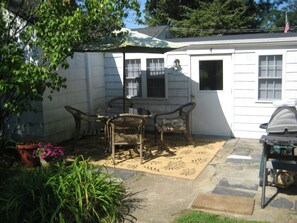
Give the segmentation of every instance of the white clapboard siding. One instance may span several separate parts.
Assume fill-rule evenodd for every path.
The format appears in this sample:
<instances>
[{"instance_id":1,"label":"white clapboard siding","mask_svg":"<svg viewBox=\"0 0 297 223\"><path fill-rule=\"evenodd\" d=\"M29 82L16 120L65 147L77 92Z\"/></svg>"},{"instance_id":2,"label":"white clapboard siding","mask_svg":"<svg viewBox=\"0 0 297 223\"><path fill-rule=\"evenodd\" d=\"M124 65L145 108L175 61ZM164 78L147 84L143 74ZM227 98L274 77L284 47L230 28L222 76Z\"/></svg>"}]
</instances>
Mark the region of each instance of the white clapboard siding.
<instances>
[{"instance_id":1,"label":"white clapboard siding","mask_svg":"<svg viewBox=\"0 0 297 223\"><path fill-rule=\"evenodd\" d=\"M67 78L67 83L66 81L67 88L63 89L59 92L55 92L51 101L45 98L43 105L43 112L45 136L48 140L52 140L59 142L69 139L72 135L74 128L74 120L71 114L65 110L64 105L70 105L88 113L95 113L96 110L100 105L105 103L104 68L104 59L102 53L75 53L73 58L69 58L70 67L66 70L59 70L60 74Z\"/></svg>"},{"instance_id":2,"label":"white clapboard siding","mask_svg":"<svg viewBox=\"0 0 297 223\"><path fill-rule=\"evenodd\" d=\"M132 54L126 53L126 59L141 59L143 73L145 70L146 58L164 58L167 86L166 93L167 91L167 98L133 98L135 106L149 109L153 114L172 110L183 104L187 103L189 99L189 78L184 75L186 74L173 70L172 66L174 59L179 58L181 62L181 66L186 69L187 66L190 66L186 63L187 59L185 54L182 56L178 55L178 57L174 56L170 56L166 57L166 54ZM123 93L123 83L122 78L123 70L122 72L123 61L122 54L118 53L105 53L105 96L106 102L113 97L121 96ZM151 130L153 125L152 119L147 119L147 125L146 129Z\"/></svg>"},{"instance_id":3,"label":"white clapboard siding","mask_svg":"<svg viewBox=\"0 0 297 223\"><path fill-rule=\"evenodd\" d=\"M260 124L268 122L272 114L276 108L272 106L272 103L266 103L257 100L257 62L259 54L265 55L265 52L255 49L254 52L244 53L240 52L240 53L235 52L234 77L234 107L233 132L235 137L258 138L265 133L265 130L259 128ZM297 75L295 75L297 70L297 52L292 50L284 53L284 49L276 50L274 49L274 54L279 54L283 55L283 89L283 98L297 98Z\"/></svg>"}]
</instances>

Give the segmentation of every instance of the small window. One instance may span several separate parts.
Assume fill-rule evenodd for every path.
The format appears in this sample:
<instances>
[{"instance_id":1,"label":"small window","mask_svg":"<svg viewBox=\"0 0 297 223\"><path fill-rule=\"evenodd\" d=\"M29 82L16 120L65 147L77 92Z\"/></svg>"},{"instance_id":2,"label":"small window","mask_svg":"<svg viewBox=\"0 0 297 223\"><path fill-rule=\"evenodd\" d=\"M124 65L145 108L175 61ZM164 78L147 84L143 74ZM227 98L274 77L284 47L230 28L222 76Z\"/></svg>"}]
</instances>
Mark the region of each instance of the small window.
<instances>
[{"instance_id":1,"label":"small window","mask_svg":"<svg viewBox=\"0 0 297 223\"><path fill-rule=\"evenodd\" d=\"M130 60L126 60L126 95L129 97L140 97L142 96L142 92L141 85L142 87L141 80L141 60L139 59L134 59Z\"/></svg>"},{"instance_id":2,"label":"small window","mask_svg":"<svg viewBox=\"0 0 297 223\"><path fill-rule=\"evenodd\" d=\"M210 61L200 61L199 64L199 76L200 90L223 90L223 61L221 60L214 60Z\"/></svg>"},{"instance_id":3,"label":"small window","mask_svg":"<svg viewBox=\"0 0 297 223\"><path fill-rule=\"evenodd\" d=\"M260 100L274 100L281 99L282 95L282 55L271 55L269 56L259 56L259 71L258 98Z\"/></svg>"},{"instance_id":4,"label":"small window","mask_svg":"<svg viewBox=\"0 0 297 223\"><path fill-rule=\"evenodd\" d=\"M164 98L165 96L165 77L164 60L163 58L159 58L157 59L147 59L147 97L160 98Z\"/></svg>"}]
</instances>

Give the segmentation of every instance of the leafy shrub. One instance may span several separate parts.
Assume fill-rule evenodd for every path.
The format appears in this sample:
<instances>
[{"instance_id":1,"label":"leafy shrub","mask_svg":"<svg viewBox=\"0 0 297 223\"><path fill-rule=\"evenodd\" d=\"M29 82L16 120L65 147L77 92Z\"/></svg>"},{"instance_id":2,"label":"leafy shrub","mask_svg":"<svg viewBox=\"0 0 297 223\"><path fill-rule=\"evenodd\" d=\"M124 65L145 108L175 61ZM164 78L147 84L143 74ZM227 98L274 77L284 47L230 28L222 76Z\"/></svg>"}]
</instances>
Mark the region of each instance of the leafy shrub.
<instances>
[{"instance_id":1,"label":"leafy shrub","mask_svg":"<svg viewBox=\"0 0 297 223\"><path fill-rule=\"evenodd\" d=\"M124 186L109 175L100 171L95 171L94 167L89 165L87 161L79 161L76 159L72 164L68 165L58 163L49 168L21 169L17 171L11 172L4 182L0 184L0 212L3 222L79 222L119 222L124 220L123 211L125 205L126 191Z\"/></svg>"}]
</instances>

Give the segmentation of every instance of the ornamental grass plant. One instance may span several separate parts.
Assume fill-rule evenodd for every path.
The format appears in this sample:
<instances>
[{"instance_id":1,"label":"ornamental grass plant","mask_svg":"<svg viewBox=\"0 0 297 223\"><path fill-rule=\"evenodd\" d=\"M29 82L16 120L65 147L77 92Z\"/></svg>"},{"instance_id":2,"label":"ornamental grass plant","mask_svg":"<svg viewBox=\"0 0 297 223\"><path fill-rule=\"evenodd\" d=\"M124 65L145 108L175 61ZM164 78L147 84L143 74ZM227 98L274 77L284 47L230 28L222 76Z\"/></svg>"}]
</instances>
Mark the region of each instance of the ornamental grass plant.
<instances>
[{"instance_id":1,"label":"ornamental grass plant","mask_svg":"<svg viewBox=\"0 0 297 223\"><path fill-rule=\"evenodd\" d=\"M77 158L70 165L58 163L48 168L38 167L30 170L23 168L16 170L1 171L0 178L3 179L0 184L0 215L3 222L38 222L42 223L51 222L73 222L77 223L98 222L123 222L128 209L126 202L128 195L124 186L109 174L103 173L103 171L97 170L85 160L81 161Z\"/></svg>"}]
</instances>

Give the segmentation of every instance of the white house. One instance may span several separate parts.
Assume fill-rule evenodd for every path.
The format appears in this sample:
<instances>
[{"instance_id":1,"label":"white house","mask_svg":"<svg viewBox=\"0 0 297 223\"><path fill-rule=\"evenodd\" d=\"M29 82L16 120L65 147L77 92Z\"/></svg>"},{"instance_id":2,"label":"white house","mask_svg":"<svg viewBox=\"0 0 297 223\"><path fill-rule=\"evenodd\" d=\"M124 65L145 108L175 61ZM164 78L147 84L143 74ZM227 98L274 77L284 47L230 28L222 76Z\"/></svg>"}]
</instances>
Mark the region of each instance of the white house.
<instances>
[{"instance_id":1,"label":"white house","mask_svg":"<svg viewBox=\"0 0 297 223\"><path fill-rule=\"evenodd\" d=\"M10 117L6 124L6 128L7 134L14 134L26 136L38 136L54 142L60 142L69 139L73 133L74 125L73 117L64 109L64 106L70 104L83 111L88 112L93 112L97 109L96 105L103 105L105 101L104 70L104 55L101 53L75 53L73 57L68 59L70 66L68 70L60 69L59 74L67 78L67 88L53 94L53 100L49 100L46 91L43 101L31 102L37 112L28 112L21 115ZM25 1L9 1L1 6L1 11L4 15L4 19L16 21L18 33L26 26L29 21L23 20L28 18L26 10L32 10L35 6L34 1L24 7ZM32 57L38 57L37 49L32 49L28 46L25 46L27 51L25 56L28 61L32 60ZM14 18L15 14L19 15ZM31 52L36 51L35 54ZM2 8L7 6L7 8Z\"/></svg>"},{"instance_id":2,"label":"white house","mask_svg":"<svg viewBox=\"0 0 297 223\"><path fill-rule=\"evenodd\" d=\"M268 33L264 34L253 34L176 39L167 39L168 41L185 43L189 46L163 54L148 54L126 53L127 75L127 96L132 98L137 107L143 107L149 109L154 114L171 110L190 101L195 101L198 105L192 113L191 126L193 135L205 135L248 138L259 138L266 132L258 126L269 121L271 115L275 109L272 104L278 99L297 99L297 33ZM122 74L123 58L121 53L76 53L70 61L70 69L61 72L67 79L67 89L57 92L52 101L44 100L40 107L39 120L35 124L43 129L46 138L58 141L69 139L74 127L74 121L70 114L64 109L64 105L71 105L92 114L108 100L113 97L122 95L123 72ZM147 119L147 130L153 130L152 119Z\"/></svg>"},{"instance_id":3,"label":"white house","mask_svg":"<svg viewBox=\"0 0 297 223\"><path fill-rule=\"evenodd\" d=\"M23 114L17 129L16 133L20 135L26 135L42 137L47 140L58 143L70 139L74 130L74 120L70 113L65 110L64 105L71 105L85 112L92 113L96 111L98 105L103 105L105 101L104 70L104 58L102 53L75 53L73 57L68 59L70 66L67 70L62 69L58 72L63 76L67 78L67 88L54 93L51 101L49 100L46 93L42 102L37 102L34 105L38 112L30 112ZM7 129L15 129L14 121L11 121Z\"/></svg>"},{"instance_id":4,"label":"white house","mask_svg":"<svg viewBox=\"0 0 297 223\"><path fill-rule=\"evenodd\" d=\"M268 122L275 108L273 104L276 100L297 98L297 33L267 33L265 34L253 34L176 39L168 39L168 41L186 43L190 46L169 52L164 55L144 54L126 54L126 59L128 63L127 94L135 101L138 106L148 108L154 113L168 111L190 101L194 101L198 104L192 115L192 134L197 135L206 135L249 138L260 138L265 131L259 128L260 123ZM122 59L121 54L105 54L105 91L106 99L121 94L122 84ZM179 61L181 65L175 63L175 61Z\"/></svg>"}]
</instances>

